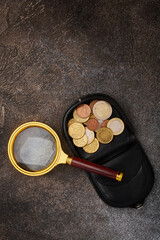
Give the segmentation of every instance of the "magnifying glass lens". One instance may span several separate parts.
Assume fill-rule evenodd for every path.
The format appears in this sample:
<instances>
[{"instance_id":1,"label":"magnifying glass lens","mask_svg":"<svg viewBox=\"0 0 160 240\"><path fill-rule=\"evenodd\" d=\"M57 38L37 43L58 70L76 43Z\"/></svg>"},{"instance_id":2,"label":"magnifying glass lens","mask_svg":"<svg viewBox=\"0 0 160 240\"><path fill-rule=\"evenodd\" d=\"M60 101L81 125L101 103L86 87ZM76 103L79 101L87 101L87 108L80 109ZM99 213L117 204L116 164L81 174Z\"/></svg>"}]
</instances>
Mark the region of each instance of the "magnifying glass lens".
<instances>
[{"instance_id":1,"label":"magnifying glass lens","mask_svg":"<svg viewBox=\"0 0 160 240\"><path fill-rule=\"evenodd\" d=\"M14 156L18 164L23 168L30 171L38 171L43 169L49 166L53 161L55 157L56 153L56 143L54 137L46 130L40 127L28 127L19 133L16 138L14 142L13 148Z\"/></svg>"}]
</instances>

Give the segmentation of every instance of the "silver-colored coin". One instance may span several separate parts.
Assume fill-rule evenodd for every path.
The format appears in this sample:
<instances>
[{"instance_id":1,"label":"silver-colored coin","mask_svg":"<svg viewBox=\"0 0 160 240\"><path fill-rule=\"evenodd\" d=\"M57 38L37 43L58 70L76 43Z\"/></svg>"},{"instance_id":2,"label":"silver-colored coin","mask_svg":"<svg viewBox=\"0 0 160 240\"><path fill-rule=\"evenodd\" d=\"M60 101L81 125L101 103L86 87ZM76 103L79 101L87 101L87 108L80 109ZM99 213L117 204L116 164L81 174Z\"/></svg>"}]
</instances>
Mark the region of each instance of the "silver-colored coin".
<instances>
[{"instance_id":1,"label":"silver-colored coin","mask_svg":"<svg viewBox=\"0 0 160 240\"><path fill-rule=\"evenodd\" d=\"M95 103L93 107L93 113L96 118L100 120L105 120L109 118L111 116L112 112L112 108L110 104L108 102L104 101L99 101Z\"/></svg>"}]
</instances>

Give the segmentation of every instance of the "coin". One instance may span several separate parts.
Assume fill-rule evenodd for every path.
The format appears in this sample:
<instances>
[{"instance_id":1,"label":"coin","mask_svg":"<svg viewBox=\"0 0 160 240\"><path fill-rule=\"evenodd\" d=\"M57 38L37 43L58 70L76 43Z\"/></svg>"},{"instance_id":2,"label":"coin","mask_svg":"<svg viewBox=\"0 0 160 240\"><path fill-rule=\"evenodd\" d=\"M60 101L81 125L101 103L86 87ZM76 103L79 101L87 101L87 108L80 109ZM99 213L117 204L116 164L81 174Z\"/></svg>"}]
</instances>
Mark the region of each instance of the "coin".
<instances>
[{"instance_id":1,"label":"coin","mask_svg":"<svg viewBox=\"0 0 160 240\"><path fill-rule=\"evenodd\" d=\"M73 113L73 116L76 121L82 123L86 122L89 118L90 117L84 118L82 118L78 116L76 109L75 109Z\"/></svg>"},{"instance_id":2,"label":"coin","mask_svg":"<svg viewBox=\"0 0 160 240\"><path fill-rule=\"evenodd\" d=\"M91 119L95 118L95 117L92 113L89 118Z\"/></svg>"},{"instance_id":3,"label":"coin","mask_svg":"<svg viewBox=\"0 0 160 240\"><path fill-rule=\"evenodd\" d=\"M124 122L119 118L113 118L109 120L107 124L107 127L111 129L114 135L118 135L122 133L124 130Z\"/></svg>"},{"instance_id":4,"label":"coin","mask_svg":"<svg viewBox=\"0 0 160 240\"><path fill-rule=\"evenodd\" d=\"M73 139L74 146L75 145L78 147L83 147L87 144L88 140L88 139L87 135L83 134L85 135L81 138L77 139Z\"/></svg>"},{"instance_id":5,"label":"coin","mask_svg":"<svg viewBox=\"0 0 160 240\"><path fill-rule=\"evenodd\" d=\"M97 138L100 143L106 144L112 141L113 137L113 133L112 130L106 127L104 127L99 129L98 128L96 135Z\"/></svg>"},{"instance_id":6,"label":"coin","mask_svg":"<svg viewBox=\"0 0 160 240\"><path fill-rule=\"evenodd\" d=\"M79 123L74 123L70 125L68 129L68 132L71 137L77 139L82 138L82 136L83 136L85 132L85 128L84 128L83 124Z\"/></svg>"},{"instance_id":7,"label":"coin","mask_svg":"<svg viewBox=\"0 0 160 240\"><path fill-rule=\"evenodd\" d=\"M97 132L99 128L100 130L101 127L101 123L102 125L103 120L101 120L97 119L97 120L99 124L98 128L94 131Z\"/></svg>"},{"instance_id":8,"label":"coin","mask_svg":"<svg viewBox=\"0 0 160 240\"><path fill-rule=\"evenodd\" d=\"M95 131L99 126L99 122L95 119L89 119L87 122L87 128L90 130Z\"/></svg>"},{"instance_id":9,"label":"coin","mask_svg":"<svg viewBox=\"0 0 160 240\"><path fill-rule=\"evenodd\" d=\"M91 111L90 107L86 104L84 104L80 105L78 108L77 106L76 112L77 110L77 115L82 118L85 118L90 116L91 112Z\"/></svg>"},{"instance_id":10,"label":"coin","mask_svg":"<svg viewBox=\"0 0 160 240\"><path fill-rule=\"evenodd\" d=\"M90 106L92 112L93 108L93 107L96 102L98 102L98 100L93 100L89 105L89 108Z\"/></svg>"},{"instance_id":11,"label":"coin","mask_svg":"<svg viewBox=\"0 0 160 240\"><path fill-rule=\"evenodd\" d=\"M91 119L95 118L95 117L92 113L89 117L89 119ZM84 122L85 125L87 125L87 122Z\"/></svg>"},{"instance_id":12,"label":"coin","mask_svg":"<svg viewBox=\"0 0 160 240\"><path fill-rule=\"evenodd\" d=\"M74 123L78 122L73 118L69 120L68 123L68 127L73 123Z\"/></svg>"},{"instance_id":13,"label":"coin","mask_svg":"<svg viewBox=\"0 0 160 240\"><path fill-rule=\"evenodd\" d=\"M112 108L110 104L108 102L104 101L99 101L95 103L93 107L93 113L96 118L100 120L105 120L109 118L111 116L112 112Z\"/></svg>"},{"instance_id":14,"label":"coin","mask_svg":"<svg viewBox=\"0 0 160 240\"><path fill-rule=\"evenodd\" d=\"M89 144L93 141L95 136L94 137L94 132L90 130L86 127L85 128L85 133L87 137L88 141L87 140L87 144Z\"/></svg>"},{"instance_id":15,"label":"coin","mask_svg":"<svg viewBox=\"0 0 160 240\"><path fill-rule=\"evenodd\" d=\"M101 120L97 119L99 123L99 127L100 129L103 122L103 120Z\"/></svg>"},{"instance_id":16,"label":"coin","mask_svg":"<svg viewBox=\"0 0 160 240\"><path fill-rule=\"evenodd\" d=\"M107 124L109 120L107 119L103 121L101 125L101 127L107 127Z\"/></svg>"},{"instance_id":17,"label":"coin","mask_svg":"<svg viewBox=\"0 0 160 240\"><path fill-rule=\"evenodd\" d=\"M97 151L99 147L99 143L97 139L95 138L91 143L83 147L83 150L88 153L95 153Z\"/></svg>"}]
</instances>

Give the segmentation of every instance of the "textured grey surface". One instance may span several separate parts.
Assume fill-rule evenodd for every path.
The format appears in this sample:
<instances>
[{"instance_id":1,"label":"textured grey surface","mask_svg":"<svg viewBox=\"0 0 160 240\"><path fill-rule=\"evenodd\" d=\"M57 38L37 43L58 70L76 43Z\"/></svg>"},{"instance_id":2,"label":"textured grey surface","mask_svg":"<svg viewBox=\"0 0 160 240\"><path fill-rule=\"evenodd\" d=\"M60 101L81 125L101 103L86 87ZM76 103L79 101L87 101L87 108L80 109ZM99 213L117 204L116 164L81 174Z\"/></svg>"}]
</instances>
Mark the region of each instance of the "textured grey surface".
<instances>
[{"instance_id":1,"label":"textured grey surface","mask_svg":"<svg viewBox=\"0 0 160 240\"><path fill-rule=\"evenodd\" d=\"M159 45L160 7L159 1L139 0L90 1L78 0L73 1L31 0L0 0L0 7L0 140L1 144L0 149L0 240L37 240L121 240L160 240L160 234L160 168L158 151L159 147L159 95L160 89L158 84L160 69L160 49ZM117 100L124 110L134 126L136 135L150 159L155 171L155 184L142 209L138 211L134 209L116 209L108 206L100 200L86 175L83 171L67 166L59 166L50 173L43 176L34 178L25 176L17 172L10 163L7 154L7 144L11 133L16 127L25 122L34 120L43 122L54 128L60 136L63 148L66 152L70 153L61 131L61 121L66 109L78 98L87 94L101 92L109 95Z\"/></svg>"}]
</instances>

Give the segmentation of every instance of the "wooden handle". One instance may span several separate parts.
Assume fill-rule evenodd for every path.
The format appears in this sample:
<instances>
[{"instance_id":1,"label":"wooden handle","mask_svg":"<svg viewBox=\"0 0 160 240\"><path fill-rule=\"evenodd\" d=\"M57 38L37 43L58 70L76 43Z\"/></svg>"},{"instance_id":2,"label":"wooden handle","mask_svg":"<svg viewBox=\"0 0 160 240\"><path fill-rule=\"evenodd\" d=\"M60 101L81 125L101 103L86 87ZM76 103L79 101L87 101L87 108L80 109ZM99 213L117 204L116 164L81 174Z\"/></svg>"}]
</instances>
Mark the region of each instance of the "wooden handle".
<instances>
[{"instance_id":1,"label":"wooden handle","mask_svg":"<svg viewBox=\"0 0 160 240\"><path fill-rule=\"evenodd\" d=\"M69 163L70 165L87 171L95 173L100 175L105 176L109 178L115 179L119 181L121 181L123 176L123 173L121 172L116 171L104 166L93 163L86 160L81 159L76 157L73 157Z\"/></svg>"}]
</instances>

